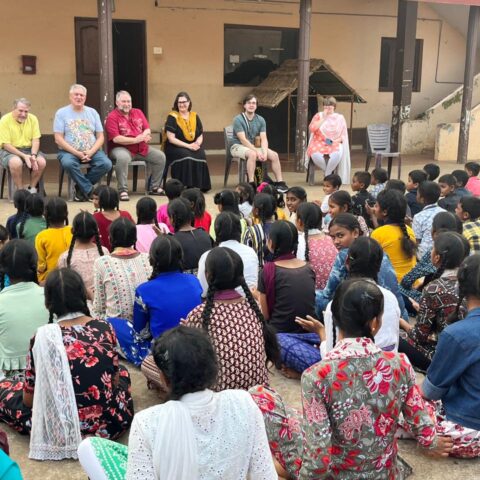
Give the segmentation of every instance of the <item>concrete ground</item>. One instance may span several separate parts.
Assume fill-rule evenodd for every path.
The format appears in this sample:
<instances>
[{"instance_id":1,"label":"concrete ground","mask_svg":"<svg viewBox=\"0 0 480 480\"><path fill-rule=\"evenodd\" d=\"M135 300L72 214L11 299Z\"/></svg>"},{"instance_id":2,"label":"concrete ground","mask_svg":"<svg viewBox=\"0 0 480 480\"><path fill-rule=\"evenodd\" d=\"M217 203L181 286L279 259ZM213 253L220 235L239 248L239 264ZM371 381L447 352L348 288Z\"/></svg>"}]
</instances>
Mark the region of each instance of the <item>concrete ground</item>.
<instances>
[{"instance_id":1,"label":"concrete ground","mask_svg":"<svg viewBox=\"0 0 480 480\"><path fill-rule=\"evenodd\" d=\"M459 460L453 459L433 460L422 455L414 442L409 440L400 440L400 454L414 469L413 479L441 480L446 479L453 480L457 479L472 480L480 479L480 460ZM40 479L47 480L69 479L74 480L87 479L77 461L46 462L28 460L29 438L18 434L2 424L1 428L8 433L12 457L19 465L26 480ZM155 393L147 389L143 376L137 368L129 366L132 380L132 389L136 412L158 403ZM288 380L274 370L271 375L271 384L285 399L290 404L300 408L300 384L298 380ZM206 195L208 209L213 216L217 213L213 200L213 194L223 188L223 156L209 158L212 177L212 192ZM317 172L317 185L312 187L305 186L305 173L286 172L285 179L289 186L300 185L306 188L309 199L322 199L324 193L319 185L322 176L321 172ZM403 157L402 178L405 182L409 171L416 168L421 168L424 164L433 161L430 155L412 157ZM48 162L46 178L46 191L52 195L58 192L58 173L56 161ZM6 200L0 200L0 223L5 224L7 217L13 213L13 205ZM354 153L352 157L352 172L364 169L364 154ZM69 203L70 219L82 209L91 210L91 204L83 203ZM135 202L141 196L131 195L130 202L122 203L121 208L130 211L135 218ZM459 167L453 163L445 163L440 165L443 173L448 173ZM228 185L232 189L237 182L236 167L233 166ZM155 197L159 206L167 201L165 197ZM129 437L125 434L120 442L127 443ZM396 177L396 168L394 168L392 177ZM66 185L64 185L64 197L66 194Z\"/></svg>"}]
</instances>

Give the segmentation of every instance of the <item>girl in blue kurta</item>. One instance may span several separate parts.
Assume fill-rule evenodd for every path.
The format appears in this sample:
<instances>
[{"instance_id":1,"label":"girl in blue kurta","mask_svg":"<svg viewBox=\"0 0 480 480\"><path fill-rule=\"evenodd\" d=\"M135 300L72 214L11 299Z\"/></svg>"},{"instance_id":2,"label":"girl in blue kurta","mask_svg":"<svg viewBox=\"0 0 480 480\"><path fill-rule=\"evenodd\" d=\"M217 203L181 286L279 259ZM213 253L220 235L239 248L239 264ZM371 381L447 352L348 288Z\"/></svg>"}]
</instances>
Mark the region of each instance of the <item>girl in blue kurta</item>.
<instances>
[{"instance_id":1,"label":"girl in blue kurta","mask_svg":"<svg viewBox=\"0 0 480 480\"><path fill-rule=\"evenodd\" d=\"M181 245L172 235L161 235L152 242L150 253L150 260L153 270L150 280L138 286L136 290L132 324L121 318L110 318L109 321L115 329L121 352L127 360L138 366L150 352L151 342L165 331L177 326L182 318L186 317L188 313L201 303L202 288L196 276L182 272L183 251Z\"/></svg>"}]
</instances>

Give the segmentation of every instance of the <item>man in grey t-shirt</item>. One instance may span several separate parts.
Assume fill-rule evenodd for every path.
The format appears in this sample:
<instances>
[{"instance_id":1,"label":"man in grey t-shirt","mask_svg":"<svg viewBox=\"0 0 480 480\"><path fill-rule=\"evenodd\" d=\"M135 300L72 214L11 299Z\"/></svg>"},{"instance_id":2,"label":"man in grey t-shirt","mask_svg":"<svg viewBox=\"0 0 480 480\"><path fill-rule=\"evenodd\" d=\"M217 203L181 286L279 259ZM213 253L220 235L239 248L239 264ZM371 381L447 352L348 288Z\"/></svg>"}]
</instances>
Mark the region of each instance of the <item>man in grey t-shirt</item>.
<instances>
[{"instance_id":1,"label":"man in grey t-shirt","mask_svg":"<svg viewBox=\"0 0 480 480\"><path fill-rule=\"evenodd\" d=\"M236 116L233 121L233 144L230 149L232 156L247 160L247 174L249 182L254 182L254 174L257 161L264 162L268 160L271 161L271 167L277 181L275 185L278 191L282 193L287 193L288 187L283 180L281 166L278 153L268 148L268 141L266 131L266 124L264 118L256 114L257 104L257 100L255 96L251 94L244 98L243 104L244 112ZM259 136L260 146L255 146L255 138Z\"/></svg>"},{"instance_id":2,"label":"man in grey t-shirt","mask_svg":"<svg viewBox=\"0 0 480 480\"><path fill-rule=\"evenodd\" d=\"M74 201L83 201L91 199L94 186L104 174L111 170L113 164L101 148L104 142L103 126L99 116L95 109L85 106L87 91L83 85L73 84L69 92L70 104L60 109L56 112L53 126L55 141L59 148L58 158L64 169L76 184ZM81 172L80 164L88 164L89 168L85 175Z\"/></svg>"}]
</instances>

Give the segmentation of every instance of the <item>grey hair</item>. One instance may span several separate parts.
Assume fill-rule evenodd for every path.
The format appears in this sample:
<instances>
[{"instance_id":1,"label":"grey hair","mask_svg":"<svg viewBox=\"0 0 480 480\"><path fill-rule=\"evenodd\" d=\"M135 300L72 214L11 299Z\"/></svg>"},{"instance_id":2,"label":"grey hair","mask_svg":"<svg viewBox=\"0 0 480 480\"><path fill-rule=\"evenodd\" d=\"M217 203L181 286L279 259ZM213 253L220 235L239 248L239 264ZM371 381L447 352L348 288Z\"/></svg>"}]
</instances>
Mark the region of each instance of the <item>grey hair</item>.
<instances>
[{"instance_id":1,"label":"grey hair","mask_svg":"<svg viewBox=\"0 0 480 480\"><path fill-rule=\"evenodd\" d=\"M13 103L14 108L17 108L18 104L20 104L20 103L25 105L28 107L32 106L31 105L31 102L27 99L24 97L20 97L22 98L15 99Z\"/></svg>"},{"instance_id":2,"label":"grey hair","mask_svg":"<svg viewBox=\"0 0 480 480\"><path fill-rule=\"evenodd\" d=\"M87 88L84 86L80 84L74 84L70 86L69 93L71 93L75 90L79 89L83 90L83 91L86 96L87 92Z\"/></svg>"},{"instance_id":3,"label":"grey hair","mask_svg":"<svg viewBox=\"0 0 480 480\"><path fill-rule=\"evenodd\" d=\"M125 90L121 90L116 93L116 95L115 100L118 101L121 95L128 95L131 99L131 95Z\"/></svg>"}]
</instances>

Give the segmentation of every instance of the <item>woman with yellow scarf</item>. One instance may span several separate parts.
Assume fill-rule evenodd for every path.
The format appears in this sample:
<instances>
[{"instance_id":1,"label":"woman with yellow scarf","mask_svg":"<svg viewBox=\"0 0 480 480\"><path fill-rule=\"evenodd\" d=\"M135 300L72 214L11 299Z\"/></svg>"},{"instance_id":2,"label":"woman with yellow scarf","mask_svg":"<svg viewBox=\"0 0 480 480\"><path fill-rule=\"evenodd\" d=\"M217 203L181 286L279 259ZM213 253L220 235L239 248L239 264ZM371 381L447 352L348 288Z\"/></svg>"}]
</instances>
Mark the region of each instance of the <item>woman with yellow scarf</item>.
<instances>
[{"instance_id":1,"label":"woman with yellow scarf","mask_svg":"<svg viewBox=\"0 0 480 480\"><path fill-rule=\"evenodd\" d=\"M192 110L192 102L187 92L179 92L176 97L172 109L167 118L165 126L166 136L165 152L167 161L165 171L166 173L171 166L171 177L181 181L186 188L196 187L205 192L211 189L210 177L205 152L202 146L203 142L203 127L199 116Z\"/></svg>"}]
</instances>

